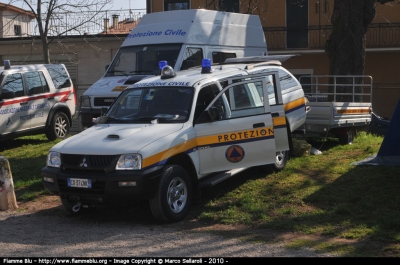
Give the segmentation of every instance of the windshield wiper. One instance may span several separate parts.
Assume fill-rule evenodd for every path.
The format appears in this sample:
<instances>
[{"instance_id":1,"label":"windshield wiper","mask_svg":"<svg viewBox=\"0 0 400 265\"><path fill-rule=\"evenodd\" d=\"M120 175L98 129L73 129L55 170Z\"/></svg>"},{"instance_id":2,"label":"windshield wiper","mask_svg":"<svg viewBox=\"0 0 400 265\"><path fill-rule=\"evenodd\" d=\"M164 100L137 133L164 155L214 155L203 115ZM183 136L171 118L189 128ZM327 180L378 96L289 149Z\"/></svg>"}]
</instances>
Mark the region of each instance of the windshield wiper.
<instances>
[{"instance_id":1,"label":"windshield wiper","mask_svg":"<svg viewBox=\"0 0 400 265\"><path fill-rule=\"evenodd\" d=\"M129 75L125 72L127 71L118 70L114 70L112 71L107 72L109 73L113 73L111 74L117 73L121 73L125 76L127 76Z\"/></svg>"},{"instance_id":2,"label":"windshield wiper","mask_svg":"<svg viewBox=\"0 0 400 265\"><path fill-rule=\"evenodd\" d=\"M153 117L146 116L134 118L133 122L134 121L145 121L154 123L165 122L175 122L176 118L177 118L176 115L172 117L163 117L151 116Z\"/></svg>"},{"instance_id":3,"label":"windshield wiper","mask_svg":"<svg viewBox=\"0 0 400 265\"><path fill-rule=\"evenodd\" d=\"M153 73L156 71L154 70L137 70L133 71L128 72L130 73Z\"/></svg>"},{"instance_id":4,"label":"windshield wiper","mask_svg":"<svg viewBox=\"0 0 400 265\"><path fill-rule=\"evenodd\" d=\"M101 120L97 123L101 123L104 124L109 122L126 123L130 122L133 120L131 119L122 119L114 117L108 116L104 116L100 117Z\"/></svg>"}]
</instances>

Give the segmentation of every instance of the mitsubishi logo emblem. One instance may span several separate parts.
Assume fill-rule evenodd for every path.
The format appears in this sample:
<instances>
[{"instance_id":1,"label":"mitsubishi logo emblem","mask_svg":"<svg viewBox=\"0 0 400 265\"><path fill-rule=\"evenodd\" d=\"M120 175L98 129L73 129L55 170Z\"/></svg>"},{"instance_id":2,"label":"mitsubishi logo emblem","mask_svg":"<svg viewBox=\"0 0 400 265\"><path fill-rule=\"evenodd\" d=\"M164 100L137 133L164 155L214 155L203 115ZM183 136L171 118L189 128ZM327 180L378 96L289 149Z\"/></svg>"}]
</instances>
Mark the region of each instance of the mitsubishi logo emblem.
<instances>
[{"instance_id":1,"label":"mitsubishi logo emblem","mask_svg":"<svg viewBox=\"0 0 400 265\"><path fill-rule=\"evenodd\" d=\"M88 167L88 166L86 162L86 158L83 158L82 163L81 162L80 167Z\"/></svg>"}]
</instances>

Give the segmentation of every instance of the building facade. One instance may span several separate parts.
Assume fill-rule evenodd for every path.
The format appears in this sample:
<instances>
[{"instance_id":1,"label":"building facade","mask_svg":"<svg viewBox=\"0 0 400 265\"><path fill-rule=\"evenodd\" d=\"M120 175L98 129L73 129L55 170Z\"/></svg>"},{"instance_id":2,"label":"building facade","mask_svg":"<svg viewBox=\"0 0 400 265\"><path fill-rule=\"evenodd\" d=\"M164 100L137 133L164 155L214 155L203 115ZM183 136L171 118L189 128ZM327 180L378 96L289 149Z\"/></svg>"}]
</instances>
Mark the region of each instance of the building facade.
<instances>
[{"instance_id":1,"label":"building facade","mask_svg":"<svg viewBox=\"0 0 400 265\"><path fill-rule=\"evenodd\" d=\"M0 3L0 38L10 38L26 36L32 36L32 26L31 22L34 18L33 13L8 4Z\"/></svg>"}]
</instances>

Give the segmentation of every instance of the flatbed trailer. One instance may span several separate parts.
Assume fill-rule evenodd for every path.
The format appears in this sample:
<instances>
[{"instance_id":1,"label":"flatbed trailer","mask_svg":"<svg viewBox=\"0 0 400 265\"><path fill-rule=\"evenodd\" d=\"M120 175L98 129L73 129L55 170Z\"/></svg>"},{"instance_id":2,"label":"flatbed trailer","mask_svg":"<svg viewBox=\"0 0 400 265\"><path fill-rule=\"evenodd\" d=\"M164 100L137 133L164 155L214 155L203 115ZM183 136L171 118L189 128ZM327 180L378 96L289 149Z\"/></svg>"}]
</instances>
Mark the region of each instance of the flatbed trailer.
<instances>
[{"instance_id":1,"label":"flatbed trailer","mask_svg":"<svg viewBox=\"0 0 400 265\"><path fill-rule=\"evenodd\" d=\"M351 144L357 131L366 130L371 121L372 109L372 88L373 80L371 76L351 76L313 75L311 76L302 76L299 80L304 90L307 100L306 104L308 112L306 120L302 130L302 137L323 137L332 136L339 139L340 144Z\"/></svg>"}]
</instances>

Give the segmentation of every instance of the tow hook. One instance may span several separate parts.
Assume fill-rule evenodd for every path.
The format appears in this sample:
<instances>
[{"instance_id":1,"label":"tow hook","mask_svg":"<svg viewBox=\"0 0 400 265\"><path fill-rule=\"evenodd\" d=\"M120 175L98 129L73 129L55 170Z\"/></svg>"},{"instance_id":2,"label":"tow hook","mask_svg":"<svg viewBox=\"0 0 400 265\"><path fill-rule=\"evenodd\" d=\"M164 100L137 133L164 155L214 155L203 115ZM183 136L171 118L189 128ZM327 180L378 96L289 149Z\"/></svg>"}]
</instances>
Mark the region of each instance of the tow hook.
<instances>
[{"instance_id":1,"label":"tow hook","mask_svg":"<svg viewBox=\"0 0 400 265\"><path fill-rule=\"evenodd\" d=\"M80 210L81 204L79 201L77 204L72 207L72 211L76 213L77 212Z\"/></svg>"}]
</instances>

